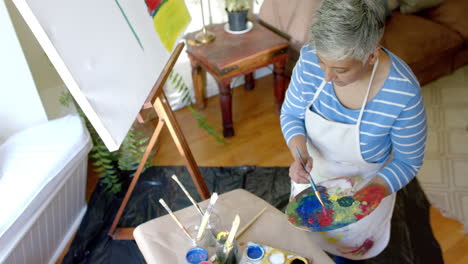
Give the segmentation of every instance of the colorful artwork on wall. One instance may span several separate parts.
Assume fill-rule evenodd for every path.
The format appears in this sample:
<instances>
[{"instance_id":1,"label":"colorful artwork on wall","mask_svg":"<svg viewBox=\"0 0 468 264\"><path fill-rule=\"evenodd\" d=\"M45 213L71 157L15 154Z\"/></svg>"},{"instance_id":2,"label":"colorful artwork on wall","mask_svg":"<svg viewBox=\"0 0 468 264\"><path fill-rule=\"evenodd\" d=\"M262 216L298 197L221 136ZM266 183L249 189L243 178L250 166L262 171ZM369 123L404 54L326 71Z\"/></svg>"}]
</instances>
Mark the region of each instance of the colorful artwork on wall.
<instances>
[{"instance_id":1,"label":"colorful artwork on wall","mask_svg":"<svg viewBox=\"0 0 468 264\"><path fill-rule=\"evenodd\" d=\"M354 223L368 215L379 205L384 196L384 189L382 186L374 185L367 186L356 193L352 193L351 189L339 185L326 187L320 185L317 186L325 206L325 208L322 207L311 187L306 189L291 199L286 210L286 214L290 223L299 228L314 232L331 231L348 225Z\"/></svg>"},{"instance_id":2,"label":"colorful artwork on wall","mask_svg":"<svg viewBox=\"0 0 468 264\"><path fill-rule=\"evenodd\" d=\"M146 6L147 4L149 14L153 19L154 23L154 27L162 42L165 48L169 51L173 49L174 44L179 36L183 32L190 21L190 16L188 11L185 5L184 0L145 0Z\"/></svg>"}]
</instances>

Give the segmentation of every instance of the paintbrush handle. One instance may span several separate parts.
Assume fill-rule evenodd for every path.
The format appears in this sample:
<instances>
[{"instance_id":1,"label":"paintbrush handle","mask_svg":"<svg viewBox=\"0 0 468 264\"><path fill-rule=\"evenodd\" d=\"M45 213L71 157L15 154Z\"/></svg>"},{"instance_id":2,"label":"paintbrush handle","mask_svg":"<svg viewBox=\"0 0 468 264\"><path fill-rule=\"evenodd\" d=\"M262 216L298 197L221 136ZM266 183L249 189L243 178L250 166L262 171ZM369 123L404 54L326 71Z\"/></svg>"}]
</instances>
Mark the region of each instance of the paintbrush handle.
<instances>
[{"instance_id":1,"label":"paintbrush handle","mask_svg":"<svg viewBox=\"0 0 468 264\"><path fill-rule=\"evenodd\" d=\"M231 248L236 234L240 223L240 218L238 214L235 217L235 218L231 227L231 229L226 240L225 245L228 253Z\"/></svg>"},{"instance_id":2,"label":"paintbrush handle","mask_svg":"<svg viewBox=\"0 0 468 264\"><path fill-rule=\"evenodd\" d=\"M173 175L172 178L180 187L184 193L192 203L197 210L203 218L203 216L204 214L197 202L193 199L184 186L179 180L177 176L175 175Z\"/></svg>"},{"instance_id":3,"label":"paintbrush handle","mask_svg":"<svg viewBox=\"0 0 468 264\"><path fill-rule=\"evenodd\" d=\"M325 206L322 200L319 192L313 180L312 175L311 176L309 172L309 181L314 192L323 208L325 208ZM297 146L296 145L296 150L298 154L300 161L305 171L307 172L306 165L303 160L300 152Z\"/></svg>"},{"instance_id":4,"label":"paintbrush handle","mask_svg":"<svg viewBox=\"0 0 468 264\"><path fill-rule=\"evenodd\" d=\"M309 181L314 191L314 192L318 192L318 190L311 176L310 177Z\"/></svg>"},{"instance_id":5,"label":"paintbrush handle","mask_svg":"<svg viewBox=\"0 0 468 264\"><path fill-rule=\"evenodd\" d=\"M210 199L210 202L203 216L202 221L200 225L200 228L197 235L197 239L198 241L201 240L203 234L209 221L210 216L214 206L218 198L218 194L216 193L217 192L213 193Z\"/></svg>"},{"instance_id":6,"label":"paintbrush handle","mask_svg":"<svg viewBox=\"0 0 468 264\"><path fill-rule=\"evenodd\" d=\"M235 238L238 239L254 222L266 211L267 207L264 207L257 215L252 218L250 222L245 225L236 235Z\"/></svg>"},{"instance_id":7,"label":"paintbrush handle","mask_svg":"<svg viewBox=\"0 0 468 264\"><path fill-rule=\"evenodd\" d=\"M295 148L297 152L300 162L304 170L307 172L307 168L305 163L304 162L302 158L302 156L297 146ZM311 185L313 190L315 191L313 192L318 192L317 188L313 180L311 175L309 173L309 181Z\"/></svg>"},{"instance_id":8,"label":"paintbrush handle","mask_svg":"<svg viewBox=\"0 0 468 264\"><path fill-rule=\"evenodd\" d=\"M187 237L193 241L193 239L186 229L177 218L173 213L171 209L168 206L163 199L160 199L159 201L160 203L166 210L172 218L182 230L186 235Z\"/></svg>"}]
</instances>

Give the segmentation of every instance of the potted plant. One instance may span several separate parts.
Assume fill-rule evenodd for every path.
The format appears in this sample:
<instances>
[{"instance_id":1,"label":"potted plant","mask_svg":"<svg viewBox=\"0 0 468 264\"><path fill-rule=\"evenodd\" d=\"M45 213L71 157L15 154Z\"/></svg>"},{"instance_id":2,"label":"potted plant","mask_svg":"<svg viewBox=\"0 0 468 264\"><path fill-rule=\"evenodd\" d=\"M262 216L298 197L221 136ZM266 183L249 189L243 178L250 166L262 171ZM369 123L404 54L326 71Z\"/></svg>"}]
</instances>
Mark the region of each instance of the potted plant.
<instances>
[{"instance_id":1,"label":"potted plant","mask_svg":"<svg viewBox=\"0 0 468 264\"><path fill-rule=\"evenodd\" d=\"M228 19L229 29L232 31L242 31L246 29L247 27L247 15L250 7L249 0L225 0L226 8L226 10L228 14Z\"/></svg>"}]
</instances>

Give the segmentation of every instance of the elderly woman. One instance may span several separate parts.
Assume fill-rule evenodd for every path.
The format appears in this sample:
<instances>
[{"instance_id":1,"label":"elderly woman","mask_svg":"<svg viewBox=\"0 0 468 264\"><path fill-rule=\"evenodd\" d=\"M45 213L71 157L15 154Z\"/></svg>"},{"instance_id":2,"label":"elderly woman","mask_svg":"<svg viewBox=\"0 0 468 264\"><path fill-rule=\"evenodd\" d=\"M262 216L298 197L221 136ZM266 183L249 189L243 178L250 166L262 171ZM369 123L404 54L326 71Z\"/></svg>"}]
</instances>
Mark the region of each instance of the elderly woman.
<instances>
[{"instance_id":1,"label":"elderly woman","mask_svg":"<svg viewBox=\"0 0 468 264\"><path fill-rule=\"evenodd\" d=\"M426 124L425 111L418 81L406 63L379 44L384 31L385 9L378 0L324 0L316 15L311 31L311 41L301 49L301 55L294 69L281 114L282 132L295 160L290 167L290 176L292 180L291 197L308 187L310 174L318 185L337 178L348 179L359 189L369 186L380 186L384 191L384 197L374 211L360 220L345 227L330 231L311 234L323 249L336 256L337 263L359 263L354 261L374 257L386 247L389 239L390 225L396 193L413 179L423 163L426 137ZM305 169L301 166L300 157L306 165ZM296 146L301 155L296 152Z\"/></svg>"}]
</instances>

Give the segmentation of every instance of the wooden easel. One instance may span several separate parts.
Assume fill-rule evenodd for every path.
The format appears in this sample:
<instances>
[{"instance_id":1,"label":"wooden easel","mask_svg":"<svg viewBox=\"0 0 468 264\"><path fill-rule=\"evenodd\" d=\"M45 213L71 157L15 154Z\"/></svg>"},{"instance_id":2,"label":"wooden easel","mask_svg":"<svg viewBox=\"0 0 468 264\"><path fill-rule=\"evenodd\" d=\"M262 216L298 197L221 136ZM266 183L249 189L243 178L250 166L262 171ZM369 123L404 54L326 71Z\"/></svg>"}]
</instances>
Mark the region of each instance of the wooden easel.
<instances>
[{"instance_id":1,"label":"wooden easel","mask_svg":"<svg viewBox=\"0 0 468 264\"><path fill-rule=\"evenodd\" d=\"M162 130L164 124L166 124L181 156L184 158L188 170L200 196L204 201L210 197L208 189L194 158L186 141L181 129L178 124L163 91L163 86L167 79L184 46L184 42L180 42L177 46L168 61L146 100L141 112L150 108L154 109L158 117L158 123L149 142L142 159L130 184L123 201L115 217L108 234L115 240L134 240L133 235L134 228L125 227L117 228L118 223L128 202L141 174L145 164ZM140 113L137 118L139 122L144 121Z\"/></svg>"}]
</instances>

